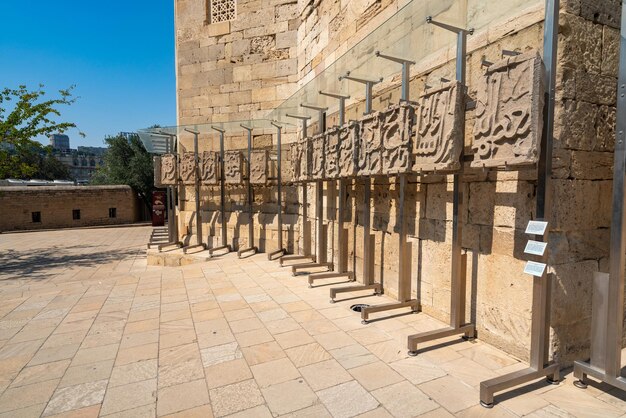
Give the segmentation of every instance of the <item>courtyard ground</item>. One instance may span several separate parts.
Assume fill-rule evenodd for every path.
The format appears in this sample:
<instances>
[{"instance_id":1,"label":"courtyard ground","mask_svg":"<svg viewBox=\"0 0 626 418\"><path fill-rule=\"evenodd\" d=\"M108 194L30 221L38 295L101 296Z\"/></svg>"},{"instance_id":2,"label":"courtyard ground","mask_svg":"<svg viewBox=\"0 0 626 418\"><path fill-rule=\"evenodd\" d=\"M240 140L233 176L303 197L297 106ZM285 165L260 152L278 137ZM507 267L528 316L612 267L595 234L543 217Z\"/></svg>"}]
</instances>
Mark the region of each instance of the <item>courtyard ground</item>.
<instances>
[{"instance_id":1,"label":"courtyard ground","mask_svg":"<svg viewBox=\"0 0 626 418\"><path fill-rule=\"evenodd\" d=\"M305 277L292 277L290 271L260 254L241 261L232 254L184 267L152 267L146 265L145 248L151 229L146 227L87 229L0 235L0 417L62 416L67 417L115 416L136 417L170 416L200 417L223 416L252 417L292 416L303 417L453 417L615 417L626 416L625 394L596 383L585 390L575 388L569 372L559 386L548 385L543 381L495 399L499 402L491 411L477 405L480 381L522 368L526 365L483 342L464 342L455 338L433 343L434 347L413 358L406 355L406 335L444 326L425 314L403 315L361 326L359 315L348 309L354 303L385 303L386 297L370 297L329 304L327 287L308 288Z\"/></svg>"}]
</instances>

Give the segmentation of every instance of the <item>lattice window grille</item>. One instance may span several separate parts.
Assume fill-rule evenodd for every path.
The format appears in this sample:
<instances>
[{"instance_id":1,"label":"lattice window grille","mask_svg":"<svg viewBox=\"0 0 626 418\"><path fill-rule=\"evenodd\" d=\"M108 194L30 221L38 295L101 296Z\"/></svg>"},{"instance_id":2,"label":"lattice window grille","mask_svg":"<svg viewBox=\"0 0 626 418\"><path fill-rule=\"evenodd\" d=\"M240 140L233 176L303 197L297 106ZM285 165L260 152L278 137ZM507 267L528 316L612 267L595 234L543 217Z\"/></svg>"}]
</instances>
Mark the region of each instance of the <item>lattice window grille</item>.
<instances>
[{"instance_id":1,"label":"lattice window grille","mask_svg":"<svg viewBox=\"0 0 626 418\"><path fill-rule=\"evenodd\" d=\"M210 23L216 23L235 20L237 15L236 4L236 0L210 0Z\"/></svg>"}]
</instances>

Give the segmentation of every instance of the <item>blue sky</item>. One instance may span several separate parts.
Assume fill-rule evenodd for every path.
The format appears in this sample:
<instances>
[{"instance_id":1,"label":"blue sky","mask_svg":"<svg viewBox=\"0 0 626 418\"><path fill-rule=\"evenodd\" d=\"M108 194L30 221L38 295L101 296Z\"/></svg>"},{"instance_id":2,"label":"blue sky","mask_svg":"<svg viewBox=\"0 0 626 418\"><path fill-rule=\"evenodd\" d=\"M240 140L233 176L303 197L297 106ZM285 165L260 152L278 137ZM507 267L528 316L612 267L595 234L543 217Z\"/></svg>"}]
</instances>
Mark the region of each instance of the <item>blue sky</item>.
<instances>
[{"instance_id":1,"label":"blue sky","mask_svg":"<svg viewBox=\"0 0 626 418\"><path fill-rule=\"evenodd\" d=\"M81 138L76 131L69 131L72 149L79 145L103 146L103 137L122 131L133 131L157 123L163 125L175 125L175 88L173 0L109 0L100 2L80 0L0 0L0 13L2 20L0 27L0 88L17 86L23 84L35 89L42 82L48 94L75 84L75 94L81 98L72 106L62 108L63 119L76 123L87 138Z\"/></svg>"}]
</instances>

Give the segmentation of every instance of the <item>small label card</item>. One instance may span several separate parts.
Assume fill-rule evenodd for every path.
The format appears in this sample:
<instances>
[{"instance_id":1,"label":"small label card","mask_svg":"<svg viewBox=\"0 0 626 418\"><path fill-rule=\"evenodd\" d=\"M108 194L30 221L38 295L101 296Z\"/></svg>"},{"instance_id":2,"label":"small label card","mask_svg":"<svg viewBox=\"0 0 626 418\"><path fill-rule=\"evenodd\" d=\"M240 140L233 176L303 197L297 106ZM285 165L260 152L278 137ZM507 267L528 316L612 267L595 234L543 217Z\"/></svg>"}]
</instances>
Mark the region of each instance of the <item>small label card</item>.
<instances>
[{"instance_id":1,"label":"small label card","mask_svg":"<svg viewBox=\"0 0 626 418\"><path fill-rule=\"evenodd\" d=\"M530 261L528 261L524 269L524 273L534 276L539 277L543 276L544 273L546 268L546 264Z\"/></svg>"},{"instance_id":2,"label":"small label card","mask_svg":"<svg viewBox=\"0 0 626 418\"><path fill-rule=\"evenodd\" d=\"M543 256L547 247L547 243L531 240L529 240L526 246L524 251L526 254L530 254L539 256Z\"/></svg>"},{"instance_id":3,"label":"small label card","mask_svg":"<svg viewBox=\"0 0 626 418\"><path fill-rule=\"evenodd\" d=\"M526 234L543 236L545 234L548 224L548 222L542 221L530 221L525 232Z\"/></svg>"}]
</instances>

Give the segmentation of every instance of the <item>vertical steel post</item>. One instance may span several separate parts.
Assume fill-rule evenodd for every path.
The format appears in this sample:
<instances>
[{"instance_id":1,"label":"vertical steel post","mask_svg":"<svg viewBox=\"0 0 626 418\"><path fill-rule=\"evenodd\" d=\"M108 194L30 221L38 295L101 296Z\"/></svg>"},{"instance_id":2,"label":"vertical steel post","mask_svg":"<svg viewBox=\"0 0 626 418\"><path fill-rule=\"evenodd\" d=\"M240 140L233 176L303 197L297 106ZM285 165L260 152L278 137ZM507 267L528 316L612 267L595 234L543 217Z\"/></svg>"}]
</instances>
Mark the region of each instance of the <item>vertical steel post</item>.
<instances>
[{"instance_id":1,"label":"vertical steel post","mask_svg":"<svg viewBox=\"0 0 626 418\"><path fill-rule=\"evenodd\" d=\"M168 240L170 243L175 242L173 223L173 213L172 194L173 196L172 186L167 186L166 191L167 206L168 220ZM168 154L172 152L172 147L173 149L172 142L173 138L167 136L166 141L166 151Z\"/></svg>"},{"instance_id":2,"label":"vertical steel post","mask_svg":"<svg viewBox=\"0 0 626 418\"><path fill-rule=\"evenodd\" d=\"M231 250L229 243L228 245L227 230L227 226L225 206L225 169L224 165L225 159L225 147L224 142L225 130L214 126L210 127L215 131L219 133L220 149L220 205L221 227L221 233L222 237L221 242L221 246L210 249L211 252L223 249Z\"/></svg>"},{"instance_id":3,"label":"vertical steel post","mask_svg":"<svg viewBox=\"0 0 626 418\"><path fill-rule=\"evenodd\" d=\"M282 229L283 231L282 216L282 173L281 169L282 157L282 127L276 125L277 131L277 201L278 211L277 215L278 225L278 249L284 251L283 240L283 236Z\"/></svg>"},{"instance_id":4,"label":"vertical steel post","mask_svg":"<svg viewBox=\"0 0 626 418\"><path fill-rule=\"evenodd\" d=\"M195 191L195 200L196 222L196 236L197 240L196 245L201 246L203 245L202 234L202 227L200 209L200 178L199 167L198 144L198 139L199 133L194 131L194 159L195 181L194 189Z\"/></svg>"}]
</instances>

